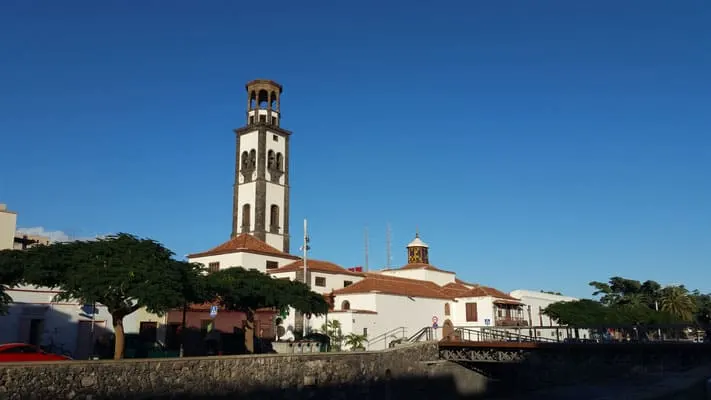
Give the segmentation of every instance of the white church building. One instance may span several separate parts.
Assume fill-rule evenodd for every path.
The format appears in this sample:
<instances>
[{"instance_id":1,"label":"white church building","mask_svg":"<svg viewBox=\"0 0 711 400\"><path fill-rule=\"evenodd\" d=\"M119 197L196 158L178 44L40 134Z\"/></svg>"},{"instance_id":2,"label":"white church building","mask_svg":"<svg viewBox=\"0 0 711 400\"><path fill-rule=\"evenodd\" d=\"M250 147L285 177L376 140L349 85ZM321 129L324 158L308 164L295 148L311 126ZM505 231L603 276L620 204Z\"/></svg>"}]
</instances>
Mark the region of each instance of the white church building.
<instances>
[{"instance_id":1,"label":"white church building","mask_svg":"<svg viewBox=\"0 0 711 400\"><path fill-rule=\"evenodd\" d=\"M339 320L343 334L355 333L368 336L370 346L384 346L395 336L409 336L426 327L453 327L476 330L487 329L511 330L537 336L551 334L537 331L534 326L550 328L557 325L541 313L542 308L553 302L575 300L569 297L519 290L508 294L493 288L461 281L454 272L439 268L429 263L429 247L417 235L407 247L408 263L402 267L372 272L354 271L328 261L307 259L306 274L302 257L289 254L289 172L291 132L281 128L280 107L281 85L271 80L257 80L247 83L247 119L245 127L236 129L236 156L231 239L215 248L188 256L189 261L203 264L210 271L239 266L271 274L274 278L305 281L313 291L328 297L333 307L326 316L306 318L294 310L282 321L286 331L300 332L318 330L328 320Z\"/></svg>"}]
</instances>

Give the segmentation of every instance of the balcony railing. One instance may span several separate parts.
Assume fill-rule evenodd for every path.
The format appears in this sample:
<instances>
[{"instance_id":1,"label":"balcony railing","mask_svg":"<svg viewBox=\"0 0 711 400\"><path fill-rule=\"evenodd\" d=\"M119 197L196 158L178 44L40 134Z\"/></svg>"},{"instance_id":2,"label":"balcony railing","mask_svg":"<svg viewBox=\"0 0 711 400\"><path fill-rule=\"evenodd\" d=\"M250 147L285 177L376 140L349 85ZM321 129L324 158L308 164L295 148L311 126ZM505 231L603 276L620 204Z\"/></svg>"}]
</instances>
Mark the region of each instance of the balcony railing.
<instances>
[{"instance_id":1,"label":"balcony railing","mask_svg":"<svg viewBox=\"0 0 711 400\"><path fill-rule=\"evenodd\" d=\"M509 317L497 317L495 320L495 326L528 326L528 321L524 320L523 318Z\"/></svg>"}]
</instances>

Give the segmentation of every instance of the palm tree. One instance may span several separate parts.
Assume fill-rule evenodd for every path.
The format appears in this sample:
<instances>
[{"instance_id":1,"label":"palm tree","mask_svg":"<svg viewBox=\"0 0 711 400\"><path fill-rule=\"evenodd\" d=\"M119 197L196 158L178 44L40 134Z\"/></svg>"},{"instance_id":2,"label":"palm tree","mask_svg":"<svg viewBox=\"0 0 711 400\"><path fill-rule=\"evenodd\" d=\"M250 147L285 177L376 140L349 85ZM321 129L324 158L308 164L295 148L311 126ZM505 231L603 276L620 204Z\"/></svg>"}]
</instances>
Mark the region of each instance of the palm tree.
<instances>
[{"instance_id":1,"label":"palm tree","mask_svg":"<svg viewBox=\"0 0 711 400\"><path fill-rule=\"evenodd\" d=\"M322 325L320 331L324 334L328 336L330 340L330 346L332 351L340 351L343 338L342 330L340 321L336 320L330 320Z\"/></svg>"},{"instance_id":2,"label":"palm tree","mask_svg":"<svg viewBox=\"0 0 711 400\"><path fill-rule=\"evenodd\" d=\"M688 290L682 285L678 286L668 286L661 290L661 310L669 313L684 321L692 321L696 310L696 305L694 299L689 294Z\"/></svg>"},{"instance_id":3,"label":"palm tree","mask_svg":"<svg viewBox=\"0 0 711 400\"><path fill-rule=\"evenodd\" d=\"M351 333L347 335L346 334L345 338L344 344L349 347L353 351L361 350L365 350L364 343L368 341L367 339L367 335L360 335L355 333Z\"/></svg>"}]
</instances>

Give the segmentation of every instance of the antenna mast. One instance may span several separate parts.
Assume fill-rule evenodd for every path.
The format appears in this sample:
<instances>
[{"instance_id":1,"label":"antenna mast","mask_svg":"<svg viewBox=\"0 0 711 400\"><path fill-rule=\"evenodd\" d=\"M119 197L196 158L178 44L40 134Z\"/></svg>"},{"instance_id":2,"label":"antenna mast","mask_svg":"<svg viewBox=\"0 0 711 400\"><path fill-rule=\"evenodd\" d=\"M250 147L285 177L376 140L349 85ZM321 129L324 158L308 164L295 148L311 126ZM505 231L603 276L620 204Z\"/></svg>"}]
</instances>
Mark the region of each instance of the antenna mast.
<instances>
[{"instance_id":1,"label":"antenna mast","mask_svg":"<svg viewBox=\"0 0 711 400\"><path fill-rule=\"evenodd\" d=\"M387 257L386 264L386 268L390 268L391 266L391 236L390 225L391 224L387 223L386 242L386 259Z\"/></svg>"},{"instance_id":2,"label":"antenna mast","mask_svg":"<svg viewBox=\"0 0 711 400\"><path fill-rule=\"evenodd\" d=\"M365 231L365 271L368 272L369 270L369 251L368 234L368 230L366 226Z\"/></svg>"}]
</instances>

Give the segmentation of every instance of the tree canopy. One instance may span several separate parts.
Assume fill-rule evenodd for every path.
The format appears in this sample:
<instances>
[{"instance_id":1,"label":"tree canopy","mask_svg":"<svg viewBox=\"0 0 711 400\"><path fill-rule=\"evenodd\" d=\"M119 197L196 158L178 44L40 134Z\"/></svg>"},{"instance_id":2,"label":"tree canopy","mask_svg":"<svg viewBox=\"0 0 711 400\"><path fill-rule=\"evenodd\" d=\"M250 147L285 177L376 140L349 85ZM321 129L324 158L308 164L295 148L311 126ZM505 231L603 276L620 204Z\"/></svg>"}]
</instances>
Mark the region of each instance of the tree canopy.
<instances>
[{"instance_id":1,"label":"tree canopy","mask_svg":"<svg viewBox=\"0 0 711 400\"><path fill-rule=\"evenodd\" d=\"M0 316L6 314L8 310L8 305L13 301L7 293L7 289L21 282L23 275L23 269L25 253L17 250L2 250L0 253Z\"/></svg>"},{"instance_id":2,"label":"tree canopy","mask_svg":"<svg viewBox=\"0 0 711 400\"><path fill-rule=\"evenodd\" d=\"M229 310L245 312L247 318L245 330L245 344L248 351L253 352L253 333L254 313L259 308L273 308L281 310L291 307L302 312L317 315L325 314L328 310L328 304L323 296L310 290L308 286L300 282L273 278L269 275L253 270L247 270L241 267L232 267L212 273L207 277L208 298L214 299L222 306Z\"/></svg>"},{"instance_id":3,"label":"tree canopy","mask_svg":"<svg viewBox=\"0 0 711 400\"><path fill-rule=\"evenodd\" d=\"M664 287L655 281L649 280L643 282L616 276L605 282L592 281L588 284L594 288L593 296L598 296L598 300L585 299L571 302L560 302L549 305L543 312L547 315L563 324L582 326L598 325L651 324L692 323L708 323L711 312L711 296L696 291L690 292L682 285L673 285Z\"/></svg>"},{"instance_id":4,"label":"tree canopy","mask_svg":"<svg viewBox=\"0 0 711 400\"><path fill-rule=\"evenodd\" d=\"M78 241L40 246L26 250L22 258L25 265L24 281L60 290L57 300L78 300L86 304L99 303L106 306L111 315L116 337L114 358L123 358L123 318L141 308L160 315L170 309L182 306L187 301L201 300L205 294L200 282L200 266L174 260L172 252L156 241L139 238L129 234L121 233L93 241Z\"/></svg>"}]
</instances>

